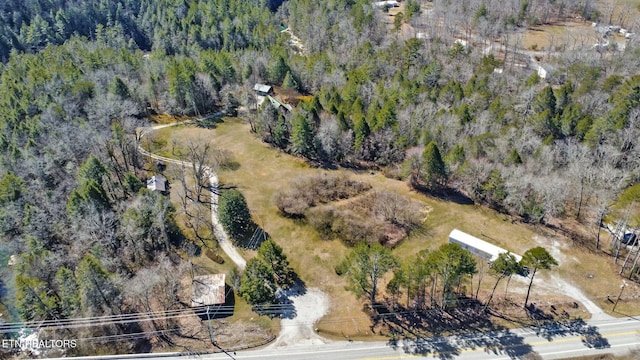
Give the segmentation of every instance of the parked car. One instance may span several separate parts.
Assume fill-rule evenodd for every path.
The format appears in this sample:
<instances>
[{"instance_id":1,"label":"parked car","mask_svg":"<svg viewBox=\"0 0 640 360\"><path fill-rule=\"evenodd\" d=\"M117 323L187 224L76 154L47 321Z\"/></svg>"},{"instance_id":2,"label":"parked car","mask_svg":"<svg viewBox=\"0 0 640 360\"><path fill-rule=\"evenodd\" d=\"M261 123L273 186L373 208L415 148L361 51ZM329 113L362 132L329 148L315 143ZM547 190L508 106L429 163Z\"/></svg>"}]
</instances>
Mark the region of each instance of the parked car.
<instances>
[{"instance_id":1,"label":"parked car","mask_svg":"<svg viewBox=\"0 0 640 360\"><path fill-rule=\"evenodd\" d=\"M625 233L621 241L622 243L623 244L633 246L637 245L638 241L637 235L634 233Z\"/></svg>"}]
</instances>

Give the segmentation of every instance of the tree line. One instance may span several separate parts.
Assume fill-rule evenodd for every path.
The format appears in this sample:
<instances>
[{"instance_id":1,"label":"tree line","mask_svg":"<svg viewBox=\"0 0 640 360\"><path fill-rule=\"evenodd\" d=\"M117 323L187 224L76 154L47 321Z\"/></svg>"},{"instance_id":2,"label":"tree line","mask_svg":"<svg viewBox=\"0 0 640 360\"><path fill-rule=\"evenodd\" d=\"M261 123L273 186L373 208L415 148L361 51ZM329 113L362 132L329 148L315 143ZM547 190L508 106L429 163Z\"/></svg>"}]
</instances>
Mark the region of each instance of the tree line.
<instances>
[{"instance_id":1,"label":"tree line","mask_svg":"<svg viewBox=\"0 0 640 360\"><path fill-rule=\"evenodd\" d=\"M468 250L455 243L444 244L432 251L422 250L412 257L401 261L387 248L378 243L370 244L361 241L336 267L336 273L347 278L349 288L356 296L366 298L371 306L377 305L380 288L387 273L393 271L393 276L386 284L386 294L396 306L401 303L401 297L406 295L405 308L424 309L430 308L445 309L456 307L459 300L471 294L467 294L465 288L471 281L471 277L478 272L478 262ZM535 247L526 251L519 262L513 254L501 253L496 260L492 262L489 271L497 279L485 304L485 309L489 306L499 283L505 278L510 278L514 275L526 276L530 278L526 297L523 306L527 308L533 282L538 270L547 270L559 264L544 247Z\"/></svg>"}]
</instances>

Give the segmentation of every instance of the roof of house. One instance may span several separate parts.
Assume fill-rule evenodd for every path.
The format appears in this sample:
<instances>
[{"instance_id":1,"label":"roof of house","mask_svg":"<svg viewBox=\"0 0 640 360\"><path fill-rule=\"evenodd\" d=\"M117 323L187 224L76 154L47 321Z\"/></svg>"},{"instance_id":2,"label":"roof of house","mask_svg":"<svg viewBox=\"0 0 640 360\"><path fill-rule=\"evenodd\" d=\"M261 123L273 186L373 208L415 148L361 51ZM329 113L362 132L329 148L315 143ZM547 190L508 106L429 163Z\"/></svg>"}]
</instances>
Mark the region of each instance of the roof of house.
<instances>
[{"instance_id":1,"label":"roof of house","mask_svg":"<svg viewBox=\"0 0 640 360\"><path fill-rule=\"evenodd\" d=\"M254 86L254 91L256 91L266 93L270 93L272 89L272 86L263 84L256 83Z\"/></svg>"},{"instance_id":2,"label":"roof of house","mask_svg":"<svg viewBox=\"0 0 640 360\"><path fill-rule=\"evenodd\" d=\"M159 191L163 192L167 190L166 184L167 182L166 178L165 178L161 175L155 175L148 179L147 182L147 188L151 190Z\"/></svg>"},{"instance_id":3,"label":"roof of house","mask_svg":"<svg viewBox=\"0 0 640 360\"><path fill-rule=\"evenodd\" d=\"M449 236L449 242L454 242L459 244L473 253L484 258L489 261L495 261L501 253L507 253L508 251L504 249L456 229L454 229ZM519 262L523 258L519 255L512 253Z\"/></svg>"},{"instance_id":4,"label":"roof of house","mask_svg":"<svg viewBox=\"0 0 640 360\"><path fill-rule=\"evenodd\" d=\"M387 7L387 8L394 7L399 7L399 2L394 0L389 0L385 1L378 1L374 2L374 6L378 8L382 8Z\"/></svg>"},{"instance_id":5,"label":"roof of house","mask_svg":"<svg viewBox=\"0 0 640 360\"><path fill-rule=\"evenodd\" d=\"M538 67L538 74L542 77L549 75L557 71L557 69L551 65L549 64L543 64Z\"/></svg>"},{"instance_id":6,"label":"roof of house","mask_svg":"<svg viewBox=\"0 0 640 360\"><path fill-rule=\"evenodd\" d=\"M191 306L194 307L214 305L225 304L225 274L211 274L209 275L194 276L192 284L192 301Z\"/></svg>"}]
</instances>

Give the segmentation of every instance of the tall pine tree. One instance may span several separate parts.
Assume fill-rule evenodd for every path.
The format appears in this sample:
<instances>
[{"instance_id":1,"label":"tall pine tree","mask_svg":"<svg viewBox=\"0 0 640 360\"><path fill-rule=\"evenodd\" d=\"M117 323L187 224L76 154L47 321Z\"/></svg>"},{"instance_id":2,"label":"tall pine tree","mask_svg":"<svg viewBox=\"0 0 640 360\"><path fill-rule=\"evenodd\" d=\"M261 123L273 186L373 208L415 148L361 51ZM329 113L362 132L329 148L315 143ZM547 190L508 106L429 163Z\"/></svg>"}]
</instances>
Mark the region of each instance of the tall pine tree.
<instances>
[{"instance_id":1,"label":"tall pine tree","mask_svg":"<svg viewBox=\"0 0 640 360\"><path fill-rule=\"evenodd\" d=\"M433 188L438 188L446 185L448 178L445 165L443 161L439 150L435 142L431 141L425 148L422 154L421 178L424 183Z\"/></svg>"}]
</instances>

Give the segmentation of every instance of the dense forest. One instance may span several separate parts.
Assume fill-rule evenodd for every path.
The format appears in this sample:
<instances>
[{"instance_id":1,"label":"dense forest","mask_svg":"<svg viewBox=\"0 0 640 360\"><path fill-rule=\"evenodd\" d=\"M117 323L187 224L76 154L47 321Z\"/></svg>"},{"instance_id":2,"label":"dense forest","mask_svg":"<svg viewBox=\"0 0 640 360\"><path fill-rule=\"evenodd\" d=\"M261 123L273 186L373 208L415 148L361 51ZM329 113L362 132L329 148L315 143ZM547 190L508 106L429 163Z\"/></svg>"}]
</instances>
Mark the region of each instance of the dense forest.
<instances>
[{"instance_id":1,"label":"dense forest","mask_svg":"<svg viewBox=\"0 0 640 360\"><path fill-rule=\"evenodd\" d=\"M625 22L630 31L637 30L629 19L615 19L590 7L591 2L514 0L498 6L495 1L433 1L428 15L442 20L425 23L425 2L407 0L404 14L394 30L381 21L386 14L366 0L212 1L161 0L25 1L10 0L0 4L0 198L0 238L5 265L10 254L18 255L13 268L2 268L2 303L14 316L13 320L34 321L123 314L148 310L150 296L166 310L180 308L176 288L187 265L169 249L192 252L195 244L176 226L175 209L166 197L144 190L144 163L137 153L136 128L146 124L146 116L161 113L196 116L239 104L254 110L253 84L263 82L311 95L291 112L277 112L267 103L247 114L256 135L275 146L319 164L381 169L391 177L406 179L412 187L434 194L463 193L471 199L529 222L544 223L557 216L580 219L595 233L620 193L640 180L640 154L640 48L632 38L624 48L595 52L589 44L557 50L549 59L562 75L552 82L539 78L534 69L517 65L521 54L507 45L500 54L485 54L482 46L468 48L455 40L463 37L480 44L491 39L513 39L525 27L576 14L586 19ZM144 324L129 323L75 330L84 337L139 332ZM427 27L427 39L397 35L402 26ZM280 32L283 22L304 42L304 51L289 45L289 35ZM170 319L154 325L157 330L174 326Z\"/></svg>"},{"instance_id":2,"label":"dense forest","mask_svg":"<svg viewBox=\"0 0 640 360\"><path fill-rule=\"evenodd\" d=\"M460 26L428 25L429 41L413 38L403 41L389 35L382 20L383 12L373 10L366 2L306 4L303 0L287 3L292 25L310 54L291 58L290 68L302 90L314 94L313 101L303 105L284 121L284 131L278 131L278 120L269 108L259 114L257 128L266 140L310 159L348 163L355 160L386 167L391 176L407 178L418 187L450 187L462 191L474 200L534 222L543 222L550 217L571 216L584 219L586 210L598 225L619 192L638 181L638 89L640 79L636 74L638 49L631 40L623 51L615 50L599 53L589 47L555 51L551 62L560 69L560 79L542 80L530 66L516 66L522 54L508 48L499 54L483 54L485 47L466 48L454 40L467 36L461 23L476 24L466 33L476 35L481 45L487 39L513 38L527 25L584 11L585 3L513 2L512 6L490 6L484 2L469 2L460 10L457 3L434 2L431 16L456 19ZM404 19L418 27L423 20L416 11L410 19L408 10ZM594 9L589 16L598 16Z\"/></svg>"}]
</instances>

